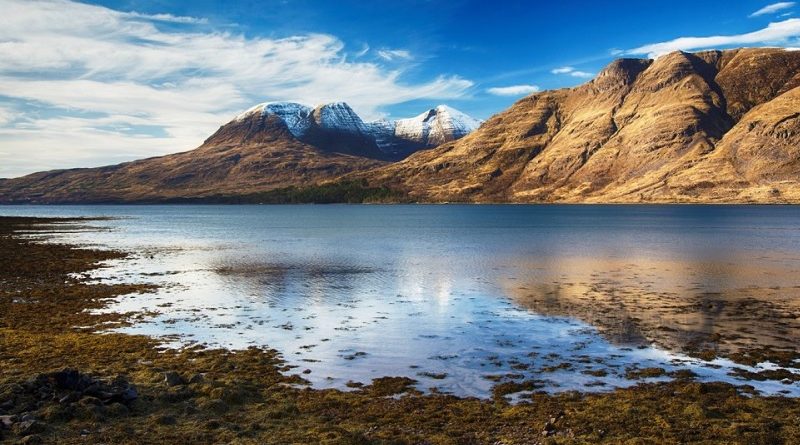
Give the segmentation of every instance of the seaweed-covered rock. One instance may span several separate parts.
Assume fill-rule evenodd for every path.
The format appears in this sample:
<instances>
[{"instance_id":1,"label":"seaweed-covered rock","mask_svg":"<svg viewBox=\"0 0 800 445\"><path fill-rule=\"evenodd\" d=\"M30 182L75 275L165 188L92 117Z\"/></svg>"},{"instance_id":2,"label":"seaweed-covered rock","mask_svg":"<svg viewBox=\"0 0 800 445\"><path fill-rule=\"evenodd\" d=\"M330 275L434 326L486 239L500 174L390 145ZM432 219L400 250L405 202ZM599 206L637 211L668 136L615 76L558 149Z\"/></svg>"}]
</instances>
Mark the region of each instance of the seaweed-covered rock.
<instances>
[{"instance_id":1,"label":"seaweed-covered rock","mask_svg":"<svg viewBox=\"0 0 800 445\"><path fill-rule=\"evenodd\" d=\"M164 382L169 386L177 386L186 384L186 382L181 375L174 371L169 371L164 373Z\"/></svg>"},{"instance_id":2,"label":"seaweed-covered rock","mask_svg":"<svg viewBox=\"0 0 800 445\"><path fill-rule=\"evenodd\" d=\"M27 420L14 424L13 429L16 434L20 436L27 436L40 433L45 430L45 425L37 420Z\"/></svg>"},{"instance_id":3,"label":"seaweed-covered rock","mask_svg":"<svg viewBox=\"0 0 800 445\"><path fill-rule=\"evenodd\" d=\"M109 381L96 378L73 369L65 369L57 372L39 374L13 389L14 394L8 411L20 414L43 406L50 402L54 402L66 406L76 403L84 404L107 405L117 403L128 405L139 397L137 389L122 377Z\"/></svg>"}]
</instances>

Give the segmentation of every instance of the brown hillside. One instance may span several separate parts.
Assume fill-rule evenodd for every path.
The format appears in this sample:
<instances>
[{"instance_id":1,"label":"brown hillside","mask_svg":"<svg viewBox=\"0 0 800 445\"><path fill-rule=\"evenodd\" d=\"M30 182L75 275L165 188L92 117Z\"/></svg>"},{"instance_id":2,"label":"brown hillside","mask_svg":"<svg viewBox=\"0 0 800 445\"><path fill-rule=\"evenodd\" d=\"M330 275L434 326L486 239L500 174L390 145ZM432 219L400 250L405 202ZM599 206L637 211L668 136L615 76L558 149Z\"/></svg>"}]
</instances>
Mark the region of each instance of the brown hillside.
<instances>
[{"instance_id":1,"label":"brown hillside","mask_svg":"<svg viewBox=\"0 0 800 445\"><path fill-rule=\"evenodd\" d=\"M399 163L377 169L365 175L374 183L392 185L424 201L608 202L800 202L800 90L800 52L777 49L744 49L725 51L709 51L694 54L675 52L654 60L622 59L609 64L594 80L574 88L536 93L517 102L509 109L489 119L479 130L460 140L416 154Z\"/></svg>"},{"instance_id":2,"label":"brown hillside","mask_svg":"<svg viewBox=\"0 0 800 445\"><path fill-rule=\"evenodd\" d=\"M0 182L0 202L44 202L49 203L158 201L177 198L244 194L282 187L312 184L357 170L363 170L381 165L380 161L325 151L298 141L291 135L282 121L272 115L254 117L238 123L236 129L227 124L195 150L100 168L63 170L38 173Z\"/></svg>"}]
</instances>

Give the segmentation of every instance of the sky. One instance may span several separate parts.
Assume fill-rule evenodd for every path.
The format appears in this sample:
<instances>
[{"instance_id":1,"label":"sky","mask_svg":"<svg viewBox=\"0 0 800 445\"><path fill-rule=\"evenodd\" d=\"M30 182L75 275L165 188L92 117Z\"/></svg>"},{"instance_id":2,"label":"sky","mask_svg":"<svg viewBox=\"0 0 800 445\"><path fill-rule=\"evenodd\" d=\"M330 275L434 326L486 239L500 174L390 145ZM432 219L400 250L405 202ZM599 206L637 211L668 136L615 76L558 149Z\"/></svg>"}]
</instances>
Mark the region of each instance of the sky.
<instances>
[{"instance_id":1,"label":"sky","mask_svg":"<svg viewBox=\"0 0 800 445\"><path fill-rule=\"evenodd\" d=\"M655 57L676 50L720 49L744 46L800 47L800 6L794 2L744 1L541 1L429 0L381 1L245 0L241 1L103 0L80 2L65 0L0 0L0 178L59 168L92 167L192 149L236 114L261 102L287 100L313 105L335 101L347 101L364 119L412 117L438 104L447 104L483 120L529 94L542 90L575 86L587 81L617 57Z\"/></svg>"}]
</instances>

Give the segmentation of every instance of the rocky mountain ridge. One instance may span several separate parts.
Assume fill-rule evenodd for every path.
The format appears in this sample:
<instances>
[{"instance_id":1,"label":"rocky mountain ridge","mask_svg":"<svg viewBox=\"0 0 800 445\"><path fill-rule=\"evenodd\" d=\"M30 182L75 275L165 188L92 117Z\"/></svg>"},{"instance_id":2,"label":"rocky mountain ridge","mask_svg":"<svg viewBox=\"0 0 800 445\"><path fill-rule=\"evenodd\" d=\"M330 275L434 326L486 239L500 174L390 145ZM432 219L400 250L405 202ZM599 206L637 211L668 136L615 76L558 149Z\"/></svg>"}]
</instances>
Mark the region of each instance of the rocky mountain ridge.
<instances>
[{"instance_id":1,"label":"rocky mountain ridge","mask_svg":"<svg viewBox=\"0 0 800 445\"><path fill-rule=\"evenodd\" d=\"M485 122L480 129L463 138L414 155L397 163L354 176L402 190L418 201L525 202L800 202L800 52L771 48L750 48L737 50L669 53L655 60L622 59L612 62L593 80L577 87L531 94Z\"/></svg>"},{"instance_id":2,"label":"rocky mountain ridge","mask_svg":"<svg viewBox=\"0 0 800 445\"><path fill-rule=\"evenodd\" d=\"M231 125L239 127L245 121L262 118L267 115L275 115L283 121L292 135L302 141L329 151L347 153L374 159L389 160L399 160L420 149L431 148L442 143L458 139L477 129L481 122L451 107L440 105L412 118L395 120L382 119L366 123L345 101L319 105L313 108L302 104L291 102L266 102L258 105L237 116L234 120L220 129L224 133L230 133L224 128ZM215 135L209 139L214 141Z\"/></svg>"}]
</instances>

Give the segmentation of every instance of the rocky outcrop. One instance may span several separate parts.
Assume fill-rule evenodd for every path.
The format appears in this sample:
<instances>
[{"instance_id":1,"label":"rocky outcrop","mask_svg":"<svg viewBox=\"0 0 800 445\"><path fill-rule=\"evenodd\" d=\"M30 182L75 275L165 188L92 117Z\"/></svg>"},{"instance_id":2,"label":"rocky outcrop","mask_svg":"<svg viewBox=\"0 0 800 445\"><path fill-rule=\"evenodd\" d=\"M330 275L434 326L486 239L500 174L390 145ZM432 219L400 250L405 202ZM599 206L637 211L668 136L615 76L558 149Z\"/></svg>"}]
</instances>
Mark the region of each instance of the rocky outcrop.
<instances>
[{"instance_id":1,"label":"rocky outcrop","mask_svg":"<svg viewBox=\"0 0 800 445\"><path fill-rule=\"evenodd\" d=\"M99 379L72 369L65 369L61 371L40 374L19 385L6 385L2 390L3 398L0 406L0 438L4 429L10 430L14 435L27 438L20 443L40 443L42 434L48 432L47 420L59 417L68 419L73 417L100 418L110 415L127 415L131 406L140 397L137 388L124 377L119 376L112 380ZM47 419L40 418L40 414L46 414Z\"/></svg>"}]
</instances>

